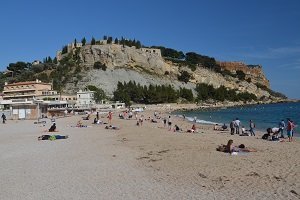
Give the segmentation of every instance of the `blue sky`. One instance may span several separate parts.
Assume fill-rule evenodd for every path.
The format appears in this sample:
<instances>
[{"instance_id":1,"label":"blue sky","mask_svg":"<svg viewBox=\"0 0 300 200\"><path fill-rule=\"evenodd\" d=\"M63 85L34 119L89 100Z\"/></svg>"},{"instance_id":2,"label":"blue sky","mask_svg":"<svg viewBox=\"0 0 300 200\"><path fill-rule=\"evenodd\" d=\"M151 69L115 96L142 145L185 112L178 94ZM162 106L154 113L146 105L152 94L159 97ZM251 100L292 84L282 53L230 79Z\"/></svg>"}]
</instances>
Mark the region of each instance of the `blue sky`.
<instances>
[{"instance_id":1,"label":"blue sky","mask_svg":"<svg viewBox=\"0 0 300 200\"><path fill-rule=\"evenodd\" d=\"M296 0L189 0L182 1L176 0L153 0L149 1L133 0L114 0L110 1L94 0L81 1L77 0L7 0L0 3L0 70L4 70L9 63L20 61L30 62L37 59L41 60L47 56L54 57L56 51L76 38L80 40L85 36L89 41L92 36L99 39L106 35L118 37L136 38L146 45L161 45L186 52L192 51L214 57L218 60L225 61L242 61L248 64L261 64L265 73L271 84L272 89L282 92L291 98L300 98L300 1Z\"/></svg>"}]
</instances>

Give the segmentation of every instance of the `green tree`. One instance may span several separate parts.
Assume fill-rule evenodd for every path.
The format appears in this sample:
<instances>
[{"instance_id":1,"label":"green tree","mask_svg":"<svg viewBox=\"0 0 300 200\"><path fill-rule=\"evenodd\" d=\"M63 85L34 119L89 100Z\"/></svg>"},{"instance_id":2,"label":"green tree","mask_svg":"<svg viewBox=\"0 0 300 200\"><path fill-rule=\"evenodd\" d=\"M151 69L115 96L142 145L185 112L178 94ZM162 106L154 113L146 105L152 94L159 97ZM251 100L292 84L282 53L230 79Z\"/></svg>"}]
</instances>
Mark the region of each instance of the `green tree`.
<instances>
[{"instance_id":1,"label":"green tree","mask_svg":"<svg viewBox=\"0 0 300 200\"><path fill-rule=\"evenodd\" d=\"M103 100L107 99L107 97L103 89L99 88L95 87L97 86L92 85L88 85L87 88L88 90L93 91L94 91L94 98L96 102L96 103L100 103L102 99Z\"/></svg>"},{"instance_id":2,"label":"green tree","mask_svg":"<svg viewBox=\"0 0 300 200\"><path fill-rule=\"evenodd\" d=\"M68 53L68 49L66 45L64 46L63 46L62 50L62 54L64 54Z\"/></svg>"},{"instance_id":3,"label":"green tree","mask_svg":"<svg viewBox=\"0 0 300 200\"><path fill-rule=\"evenodd\" d=\"M86 38L84 36L81 41L83 47L84 45L85 47L86 42Z\"/></svg>"},{"instance_id":4,"label":"green tree","mask_svg":"<svg viewBox=\"0 0 300 200\"><path fill-rule=\"evenodd\" d=\"M183 71L182 70L181 75L178 76L178 80L186 83L190 81L188 80L190 80L191 76L187 71Z\"/></svg>"},{"instance_id":5,"label":"green tree","mask_svg":"<svg viewBox=\"0 0 300 200\"><path fill-rule=\"evenodd\" d=\"M94 37L92 37L91 41L91 45L95 45L96 43L96 41Z\"/></svg>"},{"instance_id":6,"label":"green tree","mask_svg":"<svg viewBox=\"0 0 300 200\"><path fill-rule=\"evenodd\" d=\"M108 37L107 42L107 44L111 44L113 39L112 37Z\"/></svg>"},{"instance_id":7,"label":"green tree","mask_svg":"<svg viewBox=\"0 0 300 200\"><path fill-rule=\"evenodd\" d=\"M117 44L119 44L119 42L118 38L115 38L115 39L114 43Z\"/></svg>"}]
</instances>

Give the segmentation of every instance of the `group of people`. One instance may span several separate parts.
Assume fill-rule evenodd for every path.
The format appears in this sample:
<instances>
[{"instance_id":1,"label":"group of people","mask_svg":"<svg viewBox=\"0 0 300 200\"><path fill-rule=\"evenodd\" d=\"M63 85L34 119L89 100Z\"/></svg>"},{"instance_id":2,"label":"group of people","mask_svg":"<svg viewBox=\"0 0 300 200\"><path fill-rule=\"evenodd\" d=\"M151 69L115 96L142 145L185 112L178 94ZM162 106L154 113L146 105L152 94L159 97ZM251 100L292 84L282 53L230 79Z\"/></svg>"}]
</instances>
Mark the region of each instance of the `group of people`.
<instances>
[{"instance_id":1,"label":"group of people","mask_svg":"<svg viewBox=\"0 0 300 200\"><path fill-rule=\"evenodd\" d=\"M246 129L245 126L241 126L241 120L240 122L239 118L235 118L237 119L233 119L230 123L230 131L231 135L237 134L243 136L255 136L255 131L254 131L256 126L253 120L249 120L249 129ZM241 133L240 131L241 128Z\"/></svg>"},{"instance_id":2,"label":"group of people","mask_svg":"<svg viewBox=\"0 0 300 200\"><path fill-rule=\"evenodd\" d=\"M262 139L270 140L274 141L278 141L280 137L281 138L285 138L284 133L284 129L286 129L287 137L288 137L288 141L290 142L293 140L294 130L296 126L294 122L289 118L287 118L287 124L283 119L278 123L278 127L268 128L267 129L267 133L262 136Z\"/></svg>"}]
</instances>

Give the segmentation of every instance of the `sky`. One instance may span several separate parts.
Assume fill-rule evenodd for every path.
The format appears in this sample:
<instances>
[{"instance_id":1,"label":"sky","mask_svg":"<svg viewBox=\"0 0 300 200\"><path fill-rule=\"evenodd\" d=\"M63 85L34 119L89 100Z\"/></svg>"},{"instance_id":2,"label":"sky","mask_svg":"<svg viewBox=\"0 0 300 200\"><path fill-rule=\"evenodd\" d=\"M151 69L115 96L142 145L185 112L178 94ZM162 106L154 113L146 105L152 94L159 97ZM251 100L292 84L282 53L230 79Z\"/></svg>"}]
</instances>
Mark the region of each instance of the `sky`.
<instances>
[{"instance_id":1,"label":"sky","mask_svg":"<svg viewBox=\"0 0 300 200\"><path fill-rule=\"evenodd\" d=\"M61 49L66 44L72 42L76 38L78 42L85 36L89 42L92 37L101 39L106 35L140 40L145 46L159 45L187 52L194 52L212 57L220 61L241 61L247 64L259 64L263 66L263 70L270 81L271 87L274 91L282 92L290 98L300 98L300 0L187 0L183 1L175 0L153 0L149 1L135 0L87 0L83 1L75 0L3 0L0 5L0 71L4 71L9 63L13 63L18 61L31 62L35 60L41 60L48 56L55 57L56 51Z\"/></svg>"}]
</instances>

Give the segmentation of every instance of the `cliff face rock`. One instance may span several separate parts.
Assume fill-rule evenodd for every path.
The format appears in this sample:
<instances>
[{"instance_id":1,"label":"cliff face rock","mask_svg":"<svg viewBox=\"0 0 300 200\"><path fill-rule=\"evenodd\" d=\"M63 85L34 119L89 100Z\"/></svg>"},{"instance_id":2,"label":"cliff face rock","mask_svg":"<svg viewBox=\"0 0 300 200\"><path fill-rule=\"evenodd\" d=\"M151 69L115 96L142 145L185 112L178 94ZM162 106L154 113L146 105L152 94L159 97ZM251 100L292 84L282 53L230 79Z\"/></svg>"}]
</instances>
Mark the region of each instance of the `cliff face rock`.
<instances>
[{"instance_id":1,"label":"cliff face rock","mask_svg":"<svg viewBox=\"0 0 300 200\"><path fill-rule=\"evenodd\" d=\"M268 87L269 88L270 88L270 84L268 79L265 76L261 66L259 65L247 65L241 62L218 62L218 63L222 68L227 70L233 73L236 73L236 71L243 71L246 75L245 79L251 78L251 82L258 83L259 83Z\"/></svg>"},{"instance_id":2,"label":"cliff face rock","mask_svg":"<svg viewBox=\"0 0 300 200\"><path fill-rule=\"evenodd\" d=\"M241 63L220 63L223 68L232 72L239 70L243 71L246 75L246 79L249 76L253 82L242 81L230 76L224 76L208 69L199 67L193 73L187 66L180 66L177 64L170 61L166 61L161 55L159 49L152 49L146 48L136 49L135 47L131 47L114 44L105 44L101 45L88 45L81 47L79 55L82 65L89 70L86 70L82 80L79 80L76 86L73 81L66 85L66 91L75 91L79 89L82 89L88 85L94 85L103 89L111 96L113 92L116 89L118 81L125 82L134 81L142 85L156 84L160 85L165 84L169 84L174 86L174 88L184 87L190 89L194 89L197 83L204 83L212 85L217 88L223 85L229 88L238 90L242 92L247 92L255 94L259 98L263 96L270 97L269 93L258 88L254 83L260 83L269 87L269 83L262 71L261 67L254 67L250 68L246 65ZM177 80L177 76L181 73L182 70L188 71L193 76L187 84ZM106 71L93 69L94 62L100 62L106 65L107 67Z\"/></svg>"}]
</instances>

